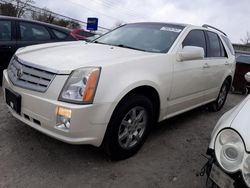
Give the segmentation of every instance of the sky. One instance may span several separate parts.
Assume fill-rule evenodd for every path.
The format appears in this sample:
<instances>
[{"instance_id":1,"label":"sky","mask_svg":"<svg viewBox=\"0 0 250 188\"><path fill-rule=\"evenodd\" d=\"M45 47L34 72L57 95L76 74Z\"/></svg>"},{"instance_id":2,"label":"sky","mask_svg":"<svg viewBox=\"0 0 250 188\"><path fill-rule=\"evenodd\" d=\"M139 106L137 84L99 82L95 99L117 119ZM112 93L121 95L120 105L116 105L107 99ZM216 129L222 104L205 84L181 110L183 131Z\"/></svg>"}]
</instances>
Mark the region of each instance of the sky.
<instances>
[{"instance_id":1,"label":"sky","mask_svg":"<svg viewBox=\"0 0 250 188\"><path fill-rule=\"evenodd\" d=\"M197 25L209 24L216 27L225 32L233 43L242 43L241 40L245 38L247 32L250 32L250 0L139 0L64 0L36 0L34 5L42 8L46 7L54 12L86 22L88 17L97 17L99 21L99 25L108 28L114 28L116 24L120 23L147 22L173 22Z\"/></svg>"}]
</instances>

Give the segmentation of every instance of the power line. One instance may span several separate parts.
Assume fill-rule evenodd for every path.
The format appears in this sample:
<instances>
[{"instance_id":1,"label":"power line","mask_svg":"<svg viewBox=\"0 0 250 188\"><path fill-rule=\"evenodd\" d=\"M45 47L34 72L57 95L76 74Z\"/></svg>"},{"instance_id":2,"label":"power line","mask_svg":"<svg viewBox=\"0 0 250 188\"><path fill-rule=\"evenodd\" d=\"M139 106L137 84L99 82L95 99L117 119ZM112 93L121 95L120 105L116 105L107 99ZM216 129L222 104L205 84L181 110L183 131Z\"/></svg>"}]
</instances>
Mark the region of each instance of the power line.
<instances>
[{"instance_id":1,"label":"power line","mask_svg":"<svg viewBox=\"0 0 250 188\"><path fill-rule=\"evenodd\" d=\"M55 17L60 17L64 19L70 20L76 22L77 22L81 25L82 25L86 26L87 24L86 22L72 18L64 15L53 12L49 10L46 10L30 4L26 4L31 8L26 8L26 10L37 13L39 14L40 12L38 11L45 11L50 14L57 16ZM4 4L9 3L13 4L15 6L12 2L5 0L0 0L0 4ZM109 29L101 26L98 26L98 28L106 32L107 31L109 31ZM21 3L25 4L22 2L21 2Z\"/></svg>"},{"instance_id":2,"label":"power line","mask_svg":"<svg viewBox=\"0 0 250 188\"><path fill-rule=\"evenodd\" d=\"M75 2L71 0L65 0L67 1L78 6L79 6L92 12L95 12L104 16L105 16L109 18L113 18L112 19L117 21L121 21L122 20L115 17L105 14L99 11L94 10L85 6L82 4Z\"/></svg>"},{"instance_id":3,"label":"power line","mask_svg":"<svg viewBox=\"0 0 250 188\"><path fill-rule=\"evenodd\" d=\"M123 12L132 17L136 17L140 19L144 19L143 20L145 19L139 15L133 10L129 9L125 7L115 6L119 4L110 1L104 0L102 1L98 0L94 0L90 2L94 2L96 4L102 5L108 8L113 9L119 10L119 12L117 13L119 13Z\"/></svg>"}]
</instances>

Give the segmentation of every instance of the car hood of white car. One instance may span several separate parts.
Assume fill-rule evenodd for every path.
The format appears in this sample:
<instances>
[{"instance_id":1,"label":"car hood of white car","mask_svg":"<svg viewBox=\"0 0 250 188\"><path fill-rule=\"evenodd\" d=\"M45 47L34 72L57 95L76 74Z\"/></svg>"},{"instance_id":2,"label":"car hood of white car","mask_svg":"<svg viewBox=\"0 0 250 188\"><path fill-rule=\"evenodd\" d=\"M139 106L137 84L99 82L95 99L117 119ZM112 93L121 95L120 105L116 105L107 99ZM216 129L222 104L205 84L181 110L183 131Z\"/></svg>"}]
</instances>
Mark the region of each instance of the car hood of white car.
<instances>
[{"instance_id":1,"label":"car hood of white car","mask_svg":"<svg viewBox=\"0 0 250 188\"><path fill-rule=\"evenodd\" d=\"M209 147L213 149L214 147L215 138L220 131L221 130L225 128L231 128L238 132L244 141L246 148L247 152L250 152L250 95L248 95L242 102L232 109L223 115L215 127L212 134L212 138Z\"/></svg>"},{"instance_id":2,"label":"car hood of white car","mask_svg":"<svg viewBox=\"0 0 250 188\"><path fill-rule=\"evenodd\" d=\"M78 41L76 42L66 42L50 43L30 46L23 48L19 49L16 53L16 55L21 62L25 64L33 66L41 69L46 70L60 74L70 74L72 70L74 70L82 67L97 66L103 66L118 63L124 61L129 61L130 59L143 57L153 55L156 53L142 52L144 51L135 50L107 45L91 43L87 43L82 41Z\"/></svg>"}]
</instances>

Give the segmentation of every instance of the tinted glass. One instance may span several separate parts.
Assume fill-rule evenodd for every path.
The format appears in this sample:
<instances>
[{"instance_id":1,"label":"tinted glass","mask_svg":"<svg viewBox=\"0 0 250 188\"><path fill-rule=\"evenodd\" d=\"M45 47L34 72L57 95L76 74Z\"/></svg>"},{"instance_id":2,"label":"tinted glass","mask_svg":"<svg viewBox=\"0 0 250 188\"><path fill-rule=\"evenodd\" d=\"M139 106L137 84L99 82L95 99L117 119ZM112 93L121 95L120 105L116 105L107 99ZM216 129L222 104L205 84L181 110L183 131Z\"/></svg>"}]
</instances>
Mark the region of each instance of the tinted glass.
<instances>
[{"instance_id":1,"label":"tinted glass","mask_svg":"<svg viewBox=\"0 0 250 188\"><path fill-rule=\"evenodd\" d=\"M223 57L227 57L227 54L223 44L222 43L220 39L219 38L220 48L220 56Z\"/></svg>"},{"instance_id":2,"label":"tinted glass","mask_svg":"<svg viewBox=\"0 0 250 188\"><path fill-rule=\"evenodd\" d=\"M0 41L10 41L11 39L11 21L0 21Z\"/></svg>"},{"instance_id":3,"label":"tinted glass","mask_svg":"<svg viewBox=\"0 0 250 188\"><path fill-rule=\"evenodd\" d=\"M50 35L46 28L40 25L36 24L28 23L24 22L20 22L20 26L21 38L22 41L46 41L51 39Z\"/></svg>"},{"instance_id":4,"label":"tinted glass","mask_svg":"<svg viewBox=\"0 0 250 188\"><path fill-rule=\"evenodd\" d=\"M236 58L236 62L238 63L241 63L250 64L250 55L240 55Z\"/></svg>"},{"instance_id":5,"label":"tinted glass","mask_svg":"<svg viewBox=\"0 0 250 188\"><path fill-rule=\"evenodd\" d=\"M87 37L91 37L95 35L95 34L88 32L84 31L81 31L77 32L77 34L83 36Z\"/></svg>"},{"instance_id":6,"label":"tinted glass","mask_svg":"<svg viewBox=\"0 0 250 188\"><path fill-rule=\"evenodd\" d=\"M220 42L217 34L212 32L207 32L209 43L210 45L209 46L208 53L208 57L220 57L221 55L220 46Z\"/></svg>"},{"instance_id":7,"label":"tinted glass","mask_svg":"<svg viewBox=\"0 0 250 188\"><path fill-rule=\"evenodd\" d=\"M223 36L221 36L223 40L226 44L230 51L232 55L235 55L235 52L233 47L230 41L227 37Z\"/></svg>"},{"instance_id":8,"label":"tinted glass","mask_svg":"<svg viewBox=\"0 0 250 188\"><path fill-rule=\"evenodd\" d=\"M65 39L67 36L68 35L64 33L57 30L52 30L52 31L56 36L58 39Z\"/></svg>"},{"instance_id":9,"label":"tinted glass","mask_svg":"<svg viewBox=\"0 0 250 188\"><path fill-rule=\"evenodd\" d=\"M95 41L96 42L117 46L131 48L144 51L159 53L167 53L170 48L178 36L182 31L184 27L179 25L166 24L156 23L139 23L137 24L131 24L125 25L114 30L102 36Z\"/></svg>"},{"instance_id":10,"label":"tinted glass","mask_svg":"<svg viewBox=\"0 0 250 188\"><path fill-rule=\"evenodd\" d=\"M206 44L204 32L201 30L193 30L191 31L190 31L188 35L186 37L183 42L183 47L186 46L194 46L201 47L205 50L204 51L206 55Z\"/></svg>"}]
</instances>

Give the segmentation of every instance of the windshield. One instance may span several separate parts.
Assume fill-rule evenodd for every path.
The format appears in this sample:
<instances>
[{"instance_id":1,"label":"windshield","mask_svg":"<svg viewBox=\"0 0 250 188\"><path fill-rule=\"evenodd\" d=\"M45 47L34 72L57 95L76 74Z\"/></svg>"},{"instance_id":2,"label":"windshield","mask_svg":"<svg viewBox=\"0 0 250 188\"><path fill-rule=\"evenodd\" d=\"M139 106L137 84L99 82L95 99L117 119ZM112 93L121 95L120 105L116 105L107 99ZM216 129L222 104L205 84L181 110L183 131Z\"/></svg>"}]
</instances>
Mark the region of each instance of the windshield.
<instances>
[{"instance_id":1,"label":"windshield","mask_svg":"<svg viewBox=\"0 0 250 188\"><path fill-rule=\"evenodd\" d=\"M125 25L114 30L102 36L93 42L98 43L112 45L127 48L144 51L150 52L161 53L167 53L170 48L182 30L183 30L184 26L170 24L154 23L138 23L132 24Z\"/></svg>"}]
</instances>

